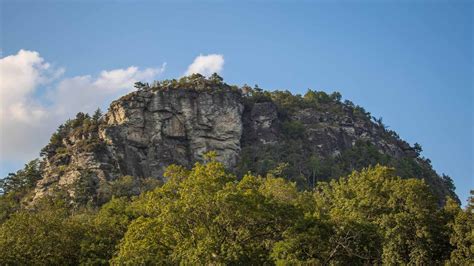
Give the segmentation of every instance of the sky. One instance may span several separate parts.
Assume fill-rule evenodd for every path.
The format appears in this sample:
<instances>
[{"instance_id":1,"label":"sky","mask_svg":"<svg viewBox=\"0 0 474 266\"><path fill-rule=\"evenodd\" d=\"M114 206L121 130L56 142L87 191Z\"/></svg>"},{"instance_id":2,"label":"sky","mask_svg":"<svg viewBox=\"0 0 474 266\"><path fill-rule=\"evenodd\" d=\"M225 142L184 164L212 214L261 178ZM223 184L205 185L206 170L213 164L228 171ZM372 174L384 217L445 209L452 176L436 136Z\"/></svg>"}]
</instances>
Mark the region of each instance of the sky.
<instances>
[{"instance_id":1,"label":"sky","mask_svg":"<svg viewBox=\"0 0 474 266\"><path fill-rule=\"evenodd\" d=\"M225 1L164 1L0 1L0 175L4 176L22 167L24 163L38 156L39 151L59 125L79 111L93 112L98 106L105 109L112 100L130 91L134 82L180 77L187 73L198 72L205 74L217 72L230 84L257 84L266 90L287 89L294 93L304 93L308 88L330 92L336 91L373 114L411 144L421 143L424 157L430 158L436 171L453 177L461 201L465 202L474 186L474 108L473 27L474 5L469 1L243 1L237 4Z\"/></svg>"}]
</instances>

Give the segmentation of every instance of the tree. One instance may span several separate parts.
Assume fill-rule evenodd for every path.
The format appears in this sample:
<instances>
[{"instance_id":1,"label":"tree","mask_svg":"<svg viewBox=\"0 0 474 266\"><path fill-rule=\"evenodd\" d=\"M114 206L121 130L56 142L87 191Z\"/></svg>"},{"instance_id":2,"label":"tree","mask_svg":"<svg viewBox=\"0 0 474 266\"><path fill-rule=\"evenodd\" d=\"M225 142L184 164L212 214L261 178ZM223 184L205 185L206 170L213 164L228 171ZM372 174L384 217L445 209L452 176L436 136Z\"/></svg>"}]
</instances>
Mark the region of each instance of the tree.
<instances>
[{"instance_id":1,"label":"tree","mask_svg":"<svg viewBox=\"0 0 474 266\"><path fill-rule=\"evenodd\" d=\"M99 179L94 172L86 170L82 170L77 181L73 183L71 187L73 192L72 199L75 203L75 207L79 207L87 205L96 205L98 201L97 196L97 191Z\"/></svg>"},{"instance_id":2,"label":"tree","mask_svg":"<svg viewBox=\"0 0 474 266\"><path fill-rule=\"evenodd\" d=\"M34 188L36 184L41 178L41 164L39 160L35 159L26 164L24 168L15 173L11 173L6 177L0 180L0 224L4 221L9 218L9 216L21 208L21 203L25 198Z\"/></svg>"},{"instance_id":3,"label":"tree","mask_svg":"<svg viewBox=\"0 0 474 266\"><path fill-rule=\"evenodd\" d=\"M114 197L119 197L132 198L133 196L137 196L144 192L152 190L156 187L161 185L162 183L159 179L155 178L139 178L131 176L123 176L114 180L106 181L99 181L99 187L97 191L97 200L100 205L106 203Z\"/></svg>"},{"instance_id":4,"label":"tree","mask_svg":"<svg viewBox=\"0 0 474 266\"><path fill-rule=\"evenodd\" d=\"M0 264L104 265L109 264L153 265L174 264L226 264L259 265L263 264L296 265L342 265L403 264L438 265L443 263L455 265L467 265L473 260L474 192L466 209L462 210L456 200L448 199L444 208L440 208L433 194L423 180L397 177L395 169L382 166L369 167L329 182L319 182L312 191L299 191L296 184L280 177L288 174L290 164L272 162L273 168L265 176L248 173L239 180L216 160L218 152L205 153L203 163L196 163L192 169L174 165L167 167L165 174L166 183L161 186L143 179L126 176L107 183L106 199L111 199L100 207L86 203L96 200L92 195L99 181L87 170L71 196L59 193L44 198L27 209L8 205L11 196L22 190L10 189L8 193L0 197L0 205L8 214L0 216ZM318 176L319 163L315 157L309 160ZM300 160L306 163L305 158L288 156L289 162ZM75 205L73 201L82 201L83 205ZM35 171L23 170L19 175Z\"/></svg>"},{"instance_id":5,"label":"tree","mask_svg":"<svg viewBox=\"0 0 474 266\"><path fill-rule=\"evenodd\" d=\"M23 210L12 215L10 219L3 223L0 227L0 264L5 265L69 265L78 264L79 250L79 246L82 233L81 227L67 218L68 214L64 204L65 203L57 202L53 204L45 203L32 212Z\"/></svg>"},{"instance_id":6,"label":"tree","mask_svg":"<svg viewBox=\"0 0 474 266\"><path fill-rule=\"evenodd\" d=\"M139 81L134 83L134 87L140 90L145 88L149 86L148 85L142 82Z\"/></svg>"},{"instance_id":7,"label":"tree","mask_svg":"<svg viewBox=\"0 0 474 266\"><path fill-rule=\"evenodd\" d=\"M458 204L454 203L454 209L453 213L454 219L449 225L452 231L450 238L450 242L454 248L450 255L450 262L453 265L467 265L474 261L474 190L470 190L471 195L467 207L463 211Z\"/></svg>"},{"instance_id":8,"label":"tree","mask_svg":"<svg viewBox=\"0 0 474 266\"><path fill-rule=\"evenodd\" d=\"M327 261L328 254L330 253L329 240L332 234L333 234L332 225L321 220L316 219L313 217L308 217L298 220L296 224L282 233L283 239L274 244L271 254L272 259L279 265L293 264L297 265L298 264L320 265Z\"/></svg>"},{"instance_id":9,"label":"tree","mask_svg":"<svg viewBox=\"0 0 474 266\"><path fill-rule=\"evenodd\" d=\"M96 108L98 109L94 112L93 118L92 116L93 121L98 122L100 118L101 118L103 114L100 108Z\"/></svg>"},{"instance_id":10,"label":"tree","mask_svg":"<svg viewBox=\"0 0 474 266\"><path fill-rule=\"evenodd\" d=\"M317 214L317 218L326 216L335 221L345 221L368 222L377 228L374 232L381 240L381 262L385 264L430 264L443 262L449 251L442 249L447 246L446 240L438 237L442 232L443 220L439 218L440 211L436 201L428 187L422 180L414 179L402 179L395 176L394 169L379 166L371 168L367 168L360 172L354 172L348 177L322 184L318 187L318 191L315 195Z\"/></svg>"},{"instance_id":11,"label":"tree","mask_svg":"<svg viewBox=\"0 0 474 266\"><path fill-rule=\"evenodd\" d=\"M247 174L240 182L236 183L236 177L226 171L222 163L215 161L212 156L206 156L210 161L205 164L196 164L190 172L181 167L173 166L168 168L165 175L169 182L147 194L131 205L138 206L139 210L146 206L140 218L132 222L120 246L118 254L112 261L118 264L161 264L166 263L203 264L208 263L227 264L231 263L244 264L258 264L271 262L269 255L271 247L283 232L295 221L295 217L302 217L295 206L297 195L296 187L283 180L271 176L264 178Z\"/></svg>"},{"instance_id":12,"label":"tree","mask_svg":"<svg viewBox=\"0 0 474 266\"><path fill-rule=\"evenodd\" d=\"M131 210L128 209L130 201L124 198L112 198L109 202L102 206L97 214L89 215L77 215L73 217L85 226L84 233L80 245L80 256L79 260L81 264L88 265L108 265L108 262L116 251L116 247L125 233L129 224L134 217Z\"/></svg>"},{"instance_id":13,"label":"tree","mask_svg":"<svg viewBox=\"0 0 474 266\"><path fill-rule=\"evenodd\" d=\"M0 180L0 193L5 194L19 192L33 188L36 184L37 181L41 179L41 175L40 162L38 159L35 159L26 164L24 168L20 170L15 173L11 173L6 177Z\"/></svg>"},{"instance_id":14,"label":"tree","mask_svg":"<svg viewBox=\"0 0 474 266\"><path fill-rule=\"evenodd\" d=\"M210 77L210 81L216 84L221 84L223 82L223 78L216 73L213 73Z\"/></svg>"},{"instance_id":15,"label":"tree","mask_svg":"<svg viewBox=\"0 0 474 266\"><path fill-rule=\"evenodd\" d=\"M341 93L337 92L334 92L330 94L330 97L332 101L340 102L340 101L342 97Z\"/></svg>"},{"instance_id":16,"label":"tree","mask_svg":"<svg viewBox=\"0 0 474 266\"><path fill-rule=\"evenodd\" d=\"M305 128L304 124L298 120L287 120L282 124L283 132L290 138L300 138L304 136Z\"/></svg>"},{"instance_id":17,"label":"tree","mask_svg":"<svg viewBox=\"0 0 474 266\"><path fill-rule=\"evenodd\" d=\"M319 158L313 155L313 156L310 157L307 163L308 164L308 168L310 171L310 175L309 177L311 178L309 182L308 182L310 187L313 188L316 186L316 179L319 174L321 170L321 162Z\"/></svg>"},{"instance_id":18,"label":"tree","mask_svg":"<svg viewBox=\"0 0 474 266\"><path fill-rule=\"evenodd\" d=\"M415 143L413 148L415 152L419 155L420 155L423 150L421 145L419 143Z\"/></svg>"}]
</instances>

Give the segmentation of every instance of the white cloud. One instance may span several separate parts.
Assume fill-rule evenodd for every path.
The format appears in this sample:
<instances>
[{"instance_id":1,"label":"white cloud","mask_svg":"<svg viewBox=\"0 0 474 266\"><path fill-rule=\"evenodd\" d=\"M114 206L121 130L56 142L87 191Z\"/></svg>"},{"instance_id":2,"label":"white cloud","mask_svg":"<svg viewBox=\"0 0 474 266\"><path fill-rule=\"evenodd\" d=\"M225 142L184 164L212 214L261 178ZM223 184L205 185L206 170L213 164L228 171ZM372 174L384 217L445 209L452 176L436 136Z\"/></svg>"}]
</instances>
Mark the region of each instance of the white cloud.
<instances>
[{"instance_id":1,"label":"white cloud","mask_svg":"<svg viewBox=\"0 0 474 266\"><path fill-rule=\"evenodd\" d=\"M210 54L208 55L200 55L194 59L193 64L189 65L187 70L185 74L188 75L195 73L199 73L203 75L208 76L214 73L219 73L222 71L224 63L224 59L223 55L219 54Z\"/></svg>"},{"instance_id":2,"label":"white cloud","mask_svg":"<svg viewBox=\"0 0 474 266\"><path fill-rule=\"evenodd\" d=\"M33 123L46 114L44 108L35 101L32 96L37 86L42 84L46 84L61 76L64 71L62 68L56 69L42 59L37 52L21 50L16 54L0 59L0 123L3 125L5 121L16 119L25 123ZM0 133L4 132L1 129Z\"/></svg>"},{"instance_id":3,"label":"white cloud","mask_svg":"<svg viewBox=\"0 0 474 266\"><path fill-rule=\"evenodd\" d=\"M20 160L24 161L37 157L40 148L46 144L52 132L67 119L73 117L78 112L92 112L98 107L106 107L110 101L123 94L133 90L133 84L137 81L151 81L164 71L165 63L159 68L148 68L142 70L135 66L107 71L103 71L96 77L89 75L66 78L62 77L64 69L54 67L43 59L38 52L21 50L17 54L8 56L0 59L0 160ZM40 98L46 99L48 104L40 100ZM47 92L45 86L49 87Z\"/></svg>"},{"instance_id":4,"label":"white cloud","mask_svg":"<svg viewBox=\"0 0 474 266\"><path fill-rule=\"evenodd\" d=\"M130 84L140 81L149 80L165 71L166 63L162 64L161 68L148 68L141 71L136 67L132 66L126 69L119 69L108 71L102 71L98 79L94 82L94 86L99 87L106 90L111 91L123 89L130 89Z\"/></svg>"},{"instance_id":5,"label":"white cloud","mask_svg":"<svg viewBox=\"0 0 474 266\"><path fill-rule=\"evenodd\" d=\"M94 79L91 75L83 76L78 76L61 80L54 90L49 93L49 98L55 102L55 112L62 114L73 115L79 111L86 112L93 112L98 106L104 106L104 103L108 103L117 97L134 90L133 84L138 81L151 81L165 70L165 63L159 68L149 68L141 70L134 66L129 67L125 69L118 69L107 71L102 71L98 77Z\"/></svg>"}]
</instances>

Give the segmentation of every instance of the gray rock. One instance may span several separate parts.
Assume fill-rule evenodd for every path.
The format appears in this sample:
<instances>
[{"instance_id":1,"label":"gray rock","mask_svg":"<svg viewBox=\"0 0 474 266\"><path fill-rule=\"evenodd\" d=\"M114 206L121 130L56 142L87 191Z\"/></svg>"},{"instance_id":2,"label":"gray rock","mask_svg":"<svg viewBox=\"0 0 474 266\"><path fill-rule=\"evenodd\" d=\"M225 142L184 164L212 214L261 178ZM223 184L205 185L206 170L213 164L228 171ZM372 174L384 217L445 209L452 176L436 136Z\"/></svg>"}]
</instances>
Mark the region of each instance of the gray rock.
<instances>
[{"instance_id":1,"label":"gray rock","mask_svg":"<svg viewBox=\"0 0 474 266\"><path fill-rule=\"evenodd\" d=\"M111 180L126 175L161 178L166 166L175 163L190 167L194 162L203 160L203 154L209 151L216 150L218 155L217 159L229 167L234 167L238 160L240 149L240 141L243 127L242 120L243 106L240 93L235 91L211 92L198 92L191 90L169 90L153 92L135 92L120 100L113 102L105 116L104 125L98 130L99 137L106 145L106 149L93 153L78 152L73 154L66 164L57 161L57 158L47 158L47 166L45 170L44 177L37 185L35 198L39 198L48 193L55 185L65 188L73 184L81 177L81 170L86 170L97 179ZM69 147L73 148L80 140L75 137L67 139ZM74 191L69 188L71 196Z\"/></svg>"},{"instance_id":2,"label":"gray rock","mask_svg":"<svg viewBox=\"0 0 474 266\"><path fill-rule=\"evenodd\" d=\"M381 152L395 158L417 158L418 154L406 142L390 135L383 127L368 120L354 115L352 109L339 103L335 103L327 108L306 108L282 115L274 102L265 102L252 103L245 100L240 91L228 89L221 89L197 91L193 89L170 89L154 91L148 90L135 91L113 102L105 115L97 132L76 136L71 135L63 139L63 144L70 151L67 155L59 156L53 153L46 158L43 179L38 182L35 193L35 200L52 192L57 187L66 189L70 195L74 195L73 185L86 174L97 182L117 179L122 176L148 177L163 178L164 169L172 163L190 167L196 162L203 160L203 154L209 151L217 151L217 159L231 169L235 169L239 161L242 149L250 147L254 153L270 146L288 142L288 138L283 129L283 124L288 120L298 121L303 127L304 131L299 138L303 138L304 147L300 147L303 159L314 155L325 158L337 156L342 152L354 146L357 141L361 140L370 142ZM97 138L104 147L93 151L80 150L80 144L92 138Z\"/></svg>"}]
</instances>

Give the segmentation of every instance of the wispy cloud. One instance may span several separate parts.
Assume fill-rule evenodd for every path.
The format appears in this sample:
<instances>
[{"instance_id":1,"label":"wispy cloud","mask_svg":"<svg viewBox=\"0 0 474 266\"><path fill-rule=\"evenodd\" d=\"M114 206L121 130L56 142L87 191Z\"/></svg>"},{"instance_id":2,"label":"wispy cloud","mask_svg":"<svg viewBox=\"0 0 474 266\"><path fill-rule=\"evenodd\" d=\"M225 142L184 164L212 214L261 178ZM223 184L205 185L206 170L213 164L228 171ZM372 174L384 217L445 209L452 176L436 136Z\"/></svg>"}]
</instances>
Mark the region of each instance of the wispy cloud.
<instances>
[{"instance_id":1,"label":"wispy cloud","mask_svg":"<svg viewBox=\"0 0 474 266\"><path fill-rule=\"evenodd\" d=\"M60 124L80 111L85 112L93 112L96 108L105 106L113 99L132 90L134 81L151 81L165 71L165 64L158 68L152 68L140 69L134 66L122 69L104 70L97 76L87 75L68 78L64 77L64 68L55 67L43 59L38 52L32 51L20 50L17 54L8 56L0 59L0 160L28 160L37 156L40 148L47 143L50 135L56 128ZM49 89L40 97L48 100L47 103L39 98L38 92L47 85Z\"/></svg>"},{"instance_id":2,"label":"wispy cloud","mask_svg":"<svg viewBox=\"0 0 474 266\"><path fill-rule=\"evenodd\" d=\"M200 55L196 57L191 65L189 65L187 70L185 74L188 75L195 73L199 73L203 75L208 76L214 73L219 73L222 71L224 64L224 59L223 55L219 54L210 54L208 55Z\"/></svg>"}]
</instances>

